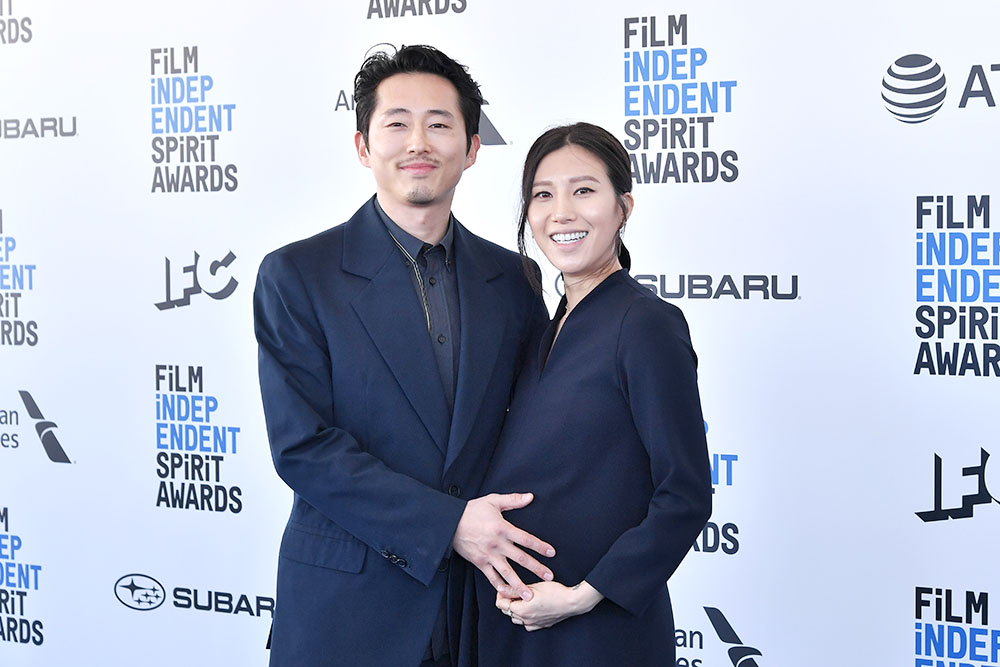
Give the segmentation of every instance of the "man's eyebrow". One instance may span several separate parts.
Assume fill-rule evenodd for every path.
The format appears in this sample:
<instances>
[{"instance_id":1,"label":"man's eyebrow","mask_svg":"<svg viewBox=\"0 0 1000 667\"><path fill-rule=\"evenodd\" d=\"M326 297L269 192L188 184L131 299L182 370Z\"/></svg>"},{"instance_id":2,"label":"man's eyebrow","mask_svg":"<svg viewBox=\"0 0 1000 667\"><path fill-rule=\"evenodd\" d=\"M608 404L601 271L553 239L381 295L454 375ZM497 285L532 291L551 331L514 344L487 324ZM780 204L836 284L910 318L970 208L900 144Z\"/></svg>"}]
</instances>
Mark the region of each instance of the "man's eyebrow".
<instances>
[{"instance_id":1,"label":"man's eyebrow","mask_svg":"<svg viewBox=\"0 0 1000 667\"><path fill-rule=\"evenodd\" d=\"M412 112L409 108L397 107L388 109L381 115L384 116L411 114ZM454 114L447 110L441 109L431 109L426 112L429 115L438 115L450 118L454 118Z\"/></svg>"}]
</instances>

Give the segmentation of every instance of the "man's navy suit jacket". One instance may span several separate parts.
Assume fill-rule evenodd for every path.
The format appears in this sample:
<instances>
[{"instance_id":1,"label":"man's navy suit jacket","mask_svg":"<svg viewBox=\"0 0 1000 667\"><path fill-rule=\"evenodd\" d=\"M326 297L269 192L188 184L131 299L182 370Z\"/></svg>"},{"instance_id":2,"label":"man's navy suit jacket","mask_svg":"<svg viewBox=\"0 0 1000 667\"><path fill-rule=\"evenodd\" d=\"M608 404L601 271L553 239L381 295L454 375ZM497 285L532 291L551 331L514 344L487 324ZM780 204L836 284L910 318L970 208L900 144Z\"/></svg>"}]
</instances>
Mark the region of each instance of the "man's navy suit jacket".
<instances>
[{"instance_id":1,"label":"man's navy suit jacket","mask_svg":"<svg viewBox=\"0 0 1000 667\"><path fill-rule=\"evenodd\" d=\"M544 306L525 278L518 255L473 235L456 221L454 240L460 306L461 338L454 412L451 422L421 303L412 283L412 271L377 215L372 198L346 223L273 252L261 262L254 298L255 328L259 346L259 377L273 461L279 475L294 491L294 504L280 547L271 665L418 665L426 650L449 576L456 580L459 557L448 559L452 537L468 500L476 496L499 434L525 342L548 319Z\"/></svg>"}]
</instances>

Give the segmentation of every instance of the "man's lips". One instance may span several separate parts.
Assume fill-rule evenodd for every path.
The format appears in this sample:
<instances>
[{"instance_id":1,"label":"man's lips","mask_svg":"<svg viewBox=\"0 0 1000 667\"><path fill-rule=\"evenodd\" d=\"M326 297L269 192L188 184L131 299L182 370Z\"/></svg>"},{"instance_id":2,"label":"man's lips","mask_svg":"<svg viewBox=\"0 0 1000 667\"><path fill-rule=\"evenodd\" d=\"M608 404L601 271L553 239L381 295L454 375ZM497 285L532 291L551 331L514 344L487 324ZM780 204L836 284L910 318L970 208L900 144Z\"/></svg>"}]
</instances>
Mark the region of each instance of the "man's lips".
<instances>
[{"instance_id":1,"label":"man's lips","mask_svg":"<svg viewBox=\"0 0 1000 667\"><path fill-rule=\"evenodd\" d=\"M401 169L406 172L415 175L424 175L435 169L438 166L429 162L416 162L410 163L401 166Z\"/></svg>"}]
</instances>

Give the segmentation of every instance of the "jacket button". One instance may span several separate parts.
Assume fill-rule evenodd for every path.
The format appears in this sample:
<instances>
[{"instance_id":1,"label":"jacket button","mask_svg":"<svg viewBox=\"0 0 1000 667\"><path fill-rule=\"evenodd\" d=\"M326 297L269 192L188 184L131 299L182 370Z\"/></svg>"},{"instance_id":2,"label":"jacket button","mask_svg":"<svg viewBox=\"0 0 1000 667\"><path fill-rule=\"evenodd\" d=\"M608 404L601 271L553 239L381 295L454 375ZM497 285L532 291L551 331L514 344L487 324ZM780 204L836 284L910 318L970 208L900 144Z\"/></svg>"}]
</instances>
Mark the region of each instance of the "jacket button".
<instances>
[{"instance_id":1,"label":"jacket button","mask_svg":"<svg viewBox=\"0 0 1000 667\"><path fill-rule=\"evenodd\" d=\"M437 568L437 572L447 572L449 565L449 558L443 558Z\"/></svg>"},{"instance_id":2,"label":"jacket button","mask_svg":"<svg viewBox=\"0 0 1000 667\"><path fill-rule=\"evenodd\" d=\"M398 558L396 564L400 566L402 568L406 568L407 566L407 562L406 560L402 558Z\"/></svg>"},{"instance_id":3,"label":"jacket button","mask_svg":"<svg viewBox=\"0 0 1000 667\"><path fill-rule=\"evenodd\" d=\"M454 485L454 484L449 487L448 492L451 496L458 497L461 495L461 489L458 485Z\"/></svg>"},{"instance_id":4,"label":"jacket button","mask_svg":"<svg viewBox=\"0 0 1000 667\"><path fill-rule=\"evenodd\" d=\"M380 553L380 555L384 558L388 559L389 558L391 554L387 550L383 549Z\"/></svg>"},{"instance_id":5,"label":"jacket button","mask_svg":"<svg viewBox=\"0 0 1000 667\"><path fill-rule=\"evenodd\" d=\"M399 557L394 554L390 554L389 559L390 562L394 564L398 563L400 559L399 558Z\"/></svg>"}]
</instances>

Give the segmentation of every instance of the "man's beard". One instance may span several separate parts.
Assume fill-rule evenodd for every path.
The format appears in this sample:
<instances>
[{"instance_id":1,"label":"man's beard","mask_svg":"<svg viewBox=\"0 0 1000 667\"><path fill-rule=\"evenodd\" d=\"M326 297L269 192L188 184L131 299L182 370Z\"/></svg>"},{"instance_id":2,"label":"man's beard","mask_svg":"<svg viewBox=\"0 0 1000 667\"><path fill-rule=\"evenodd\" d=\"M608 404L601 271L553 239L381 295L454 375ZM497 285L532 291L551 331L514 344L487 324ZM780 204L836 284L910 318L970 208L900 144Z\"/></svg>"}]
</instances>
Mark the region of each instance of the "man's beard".
<instances>
[{"instance_id":1,"label":"man's beard","mask_svg":"<svg viewBox=\"0 0 1000 667\"><path fill-rule=\"evenodd\" d=\"M433 203L433 193L430 188L424 187L416 187L407 194L407 202L414 205L427 205Z\"/></svg>"}]
</instances>

